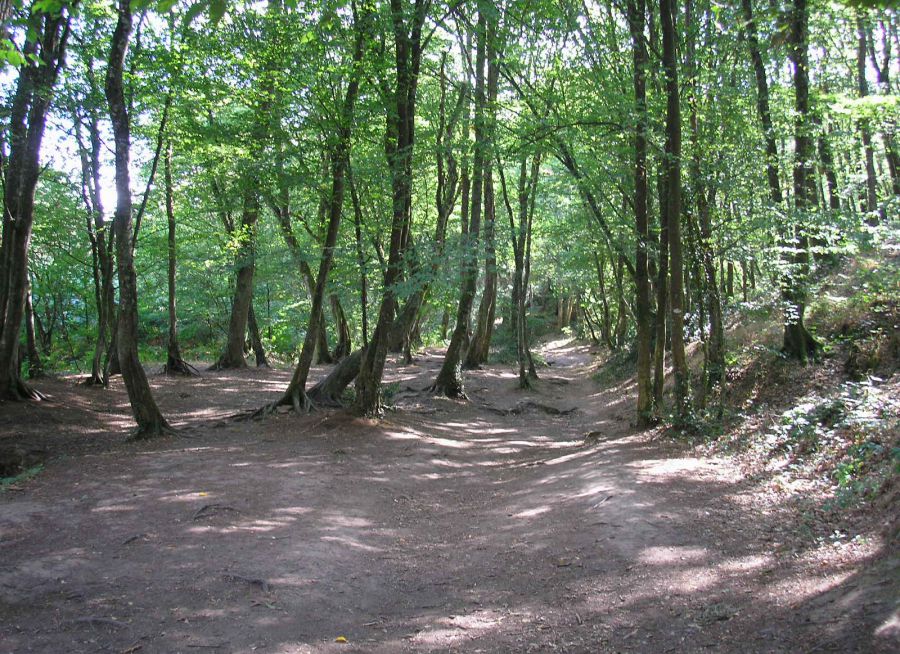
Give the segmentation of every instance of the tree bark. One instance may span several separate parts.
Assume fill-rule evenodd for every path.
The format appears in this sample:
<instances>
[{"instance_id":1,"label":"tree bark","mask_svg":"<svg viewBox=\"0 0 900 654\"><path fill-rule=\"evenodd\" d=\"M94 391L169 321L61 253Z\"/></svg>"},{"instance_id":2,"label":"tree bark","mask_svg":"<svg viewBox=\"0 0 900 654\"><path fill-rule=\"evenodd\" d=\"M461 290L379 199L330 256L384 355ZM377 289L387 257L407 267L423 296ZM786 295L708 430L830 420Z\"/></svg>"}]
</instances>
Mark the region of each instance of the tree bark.
<instances>
[{"instance_id":1,"label":"tree bark","mask_svg":"<svg viewBox=\"0 0 900 654\"><path fill-rule=\"evenodd\" d=\"M23 48L26 61L21 67L10 110L9 157L5 164L2 237L0 241L0 399L42 399L42 395L25 384L21 378L18 354L19 339L26 308L26 292L28 277L28 259L34 214L34 194L40 172L40 151L53 90L61 69L70 28L71 15L69 7L63 6L58 13L46 14L32 8L27 21L28 31Z\"/></svg>"},{"instance_id":2,"label":"tree bark","mask_svg":"<svg viewBox=\"0 0 900 654\"><path fill-rule=\"evenodd\" d=\"M349 166L353 118L358 97L371 8L367 4L363 14L359 15L354 10L354 45L351 63L351 70L336 127L337 139L330 157L332 181L328 204L328 223L315 288L313 293L308 325L299 360L287 389L279 400L260 411L267 412L279 405L289 405L297 412L310 410L312 406L306 392L306 384L312 363L323 315L323 304L341 221L347 171Z\"/></svg>"},{"instance_id":3,"label":"tree bark","mask_svg":"<svg viewBox=\"0 0 900 654\"><path fill-rule=\"evenodd\" d=\"M234 236L239 242L235 258L236 278L224 353L210 369L216 370L247 367L244 355L244 345L253 293L253 282L255 271L255 259L257 224L260 210L259 198L255 180L246 180L243 198L243 207L240 231Z\"/></svg>"},{"instance_id":4,"label":"tree bark","mask_svg":"<svg viewBox=\"0 0 900 654\"><path fill-rule=\"evenodd\" d=\"M812 160L812 139L810 133L808 37L808 19L807 0L793 0L790 27L790 40L789 55L793 65L796 121L795 130L795 160L793 174L795 207L798 214L798 221L794 224L792 241L794 253L791 258L792 268L782 293L787 306L787 318L784 330L783 351L789 356L797 359L804 363L817 355L820 345L807 330L804 323L806 300L805 284L809 273L809 260L808 237L804 225L806 213L815 209L816 197L814 174L810 164Z\"/></svg>"},{"instance_id":5,"label":"tree bark","mask_svg":"<svg viewBox=\"0 0 900 654\"><path fill-rule=\"evenodd\" d=\"M864 167L866 176L865 219L869 225L877 225L879 221L877 190L877 179L875 167L871 127L868 120L864 119L859 121L859 126L864 154ZM860 98L865 98L869 95L866 73L867 37L862 11L857 10L856 20L857 34L857 56L856 60L858 93Z\"/></svg>"},{"instance_id":6,"label":"tree bark","mask_svg":"<svg viewBox=\"0 0 900 654\"><path fill-rule=\"evenodd\" d=\"M415 140L415 120L418 79L422 55L422 30L429 5L425 0L415 0L409 12L401 0L391 0L391 8L395 50L395 110L390 112L387 126L386 151L390 165L392 193L392 216L388 259L383 281L384 291L378 317L369 346L365 351L356 383L356 397L353 408L356 413L367 416L381 415L381 384L392 324L397 304L396 285L402 277L403 259L407 248L411 225L412 169Z\"/></svg>"},{"instance_id":7,"label":"tree bark","mask_svg":"<svg viewBox=\"0 0 900 654\"><path fill-rule=\"evenodd\" d=\"M648 198L647 166L648 130L646 84L646 72L648 57L644 33L646 8L644 0L627 0L627 15L632 41L636 123L634 135L635 169L635 192L634 201L636 244L635 269L637 342L637 384L638 390L637 421L640 426L647 426L653 422L653 401L651 367L651 343L652 333L648 260L648 251L650 240L647 202Z\"/></svg>"},{"instance_id":8,"label":"tree bark","mask_svg":"<svg viewBox=\"0 0 900 654\"><path fill-rule=\"evenodd\" d=\"M487 129L485 111L486 100L485 91L485 70L488 42L493 33L486 14L492 10L484 0L479 0L476 33L475 99L474 125L475 143L471 189L470 217L467 232L463 234L462 248L460 300L458 306L455 325L441 369L432 387L433 392L453 398L465 398L461 365L476 288L478 263L477 255L483 205L483 194L486 165Z\"/></svg>"},{"instance_id":9,"label":"tree bark","mask_svg":"<svg viewBox=\"0 0 900 654\"><path fill-rule=\"evenodd\" d=\"M117 347L120 366L137 427L134 438L141 439L159 435L172 430L157 407L138 355L137 337L138 327L137 284L133 258L133 224L129 166L130 154L130 122L123 89L123 68L132 28L131 0L119 0L117 8L117 23L113 33L105 89L115 141L115 177L117 201L113 224L117 249L117 268L120 296L120 307L117 330Z\"/></svg>"},{"instance_id":10,"label":"tree bark","mask_svg":"<svg viewBox=\"0 0 900 654\"><path fill-rule=\"evenodd\" d=\"M177 268L176 223L174 209L174 198L171 165L172 161L172 144L170 139L166 147L164 162L164 184L165 204L167 220L167 254L168 264L167 275L168 297L168 320L167 359L163 370L165 374L174 375L192 375L193 371L182 358L178 337L176 301L176 276Z\"/></svg>"}]
</instances>

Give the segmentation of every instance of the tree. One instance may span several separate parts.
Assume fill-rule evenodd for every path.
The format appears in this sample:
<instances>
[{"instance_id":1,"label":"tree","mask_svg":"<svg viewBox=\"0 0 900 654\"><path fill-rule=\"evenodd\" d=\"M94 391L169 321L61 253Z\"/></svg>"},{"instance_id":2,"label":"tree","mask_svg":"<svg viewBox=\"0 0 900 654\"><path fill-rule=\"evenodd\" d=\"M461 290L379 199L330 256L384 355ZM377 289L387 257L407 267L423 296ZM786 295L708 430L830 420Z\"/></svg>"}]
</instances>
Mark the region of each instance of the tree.
<instances>
[{"instance_id":1,"label":"tree","mask_svg":"<svg viewBox=\"0 0 900 654\"><path fill-rule=\"evenodd\" d=\"M115 142L115 175L117 200L113 227L116 246L120 302L117 338L118 355L123 377L137 427L133 437L137 439L150 438L172 431L154 400L145 372L138 355L138 323L137 282L134 264L134 231L129 165L131 145L130 122L124 91L123 78L124 64L132 30L131 0L119 0L117 7L117 21L111 42L105 87Z\"/></svg>"},{"instance_id":2,"label":"tree","mask_svg":"<svg viewBox=\"0 0 900 654\"><path fill-rule=\"evenodd\" d=\"M0 399L42 399L42 395L21 380L18 354L19 338L25 310L28 281L28 258L34 215L34 194L40 172L40 150L52 98L52 92L64 62L64 56L70 33L73 5L61 2L31 8L27 22L28 30L22 52L25 60L20 70L10 112L10 150L4 176L4 210L0 259Z\"/></svg>"}]
</instances>

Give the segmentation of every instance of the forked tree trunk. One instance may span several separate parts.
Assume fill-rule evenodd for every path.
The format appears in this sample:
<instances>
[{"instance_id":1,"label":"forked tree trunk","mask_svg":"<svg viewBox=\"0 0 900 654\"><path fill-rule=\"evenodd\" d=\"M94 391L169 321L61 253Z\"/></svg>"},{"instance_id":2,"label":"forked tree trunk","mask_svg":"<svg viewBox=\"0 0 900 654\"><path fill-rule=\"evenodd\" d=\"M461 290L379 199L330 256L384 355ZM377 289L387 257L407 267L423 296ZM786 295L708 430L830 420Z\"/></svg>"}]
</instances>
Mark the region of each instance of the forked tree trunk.
<instances>
[{"instance_id":1,"label":"forked tree trunk","mask_svg":"<svg viewBox=\"0 0 900 654\"><path fill-rule=\"evenodd\" d=\"M132 205L129 168L130 152L130 126L123 86L123 66L132 28L131 0L119 0L117 9L118 19L113 33L105 89L115 141L115 178L117 200L114 220L120 300L117 336L118 357L132 410L137 426L134 438L149 438L172 430L158 409L144 371L139 359L137 339L138 325L137 286L133 257Z\"/></svg>"},{"instance_id":2,"label":"forked tree trunk","mask_svg":"<svg viewBox=\"0 0 900 654\"><path fill-rule=\"evenodd\" d=\"M258 367L270 367L261 338L260 330L252 301L248 313L248 331L251 348L254 354L256 365Z\"/></svg>"},{"instance_id":3,"label":"forked tree trunk","mask_svg":"<svg viewBox=\"0 0 900 654\"><path fill-rule=\"evenodd\" d=\"M244 190L241 230L236 236L239 242L235 259L236 271L236 279L224 352L212 367L214 370L246 367L246 361L244 357L244 345L253 293L253 282L255 270L255 259L257 224L260 210L259 199L254 180L245 180L247 186Z\"/></svg>"},{"instance_id":4,"label":"forked tree trunk","mask_svg":"<svg viewBox=\"0 0 900 654\"><path fill-rule=\"evenodd\" d=\"M28 258L34 214L34 194L40 172L40 151L53 89L59 75L68 38L71 16L70 7L62 6L57 13L43 13L32 7L27 21L28 31L23 48L25 63L20 67L18 81L10 108L9 157L5 164L2 237L0 241L0 399L42 399L42 395L25 384L21 378L18 354L19 339L26 308L26 291L28 279Z\"/></svg>"},{"instance_id":5,"label":"forked tree trunk","mask_svg":"<svg viewBox=\"0 0 900 654\"><path fill-rule=\"evenodd\" d=\"M425 0L415 0L411 12L407 11L402 0L391 0L396 66L395 106L390 110L386 138L386 152L390 167L392 194L392 216L388 259L383 281L384 291L378 317L369 346L365 351L356 383L355 413L367 416L378 416L381 412L381 383L397 301L395 285L402 279L404 253L409 241L413 172L413 154L415 142L415 121L418 81L422 55L422 30L429 5Z\"/></svg>"}]
</instances>

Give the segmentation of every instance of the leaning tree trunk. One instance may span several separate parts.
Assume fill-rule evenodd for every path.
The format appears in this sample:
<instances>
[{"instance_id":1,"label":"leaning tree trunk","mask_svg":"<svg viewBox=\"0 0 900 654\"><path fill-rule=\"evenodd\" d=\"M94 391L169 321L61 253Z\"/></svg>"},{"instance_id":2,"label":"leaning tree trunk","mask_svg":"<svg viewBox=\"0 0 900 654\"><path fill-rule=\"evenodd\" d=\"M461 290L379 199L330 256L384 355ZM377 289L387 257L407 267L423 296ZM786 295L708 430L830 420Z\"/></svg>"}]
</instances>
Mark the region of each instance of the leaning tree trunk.
<instances>
[{"instance_id":1,"label":"leaning tree trunk","mask_svg":"<svg viewBox=\"0 0 900 654\"><path fill-rule=\"evenodd\" d=\"M105 89L115 141L115 177L117 201L113 224L117 249L117 268L120 296L117 341L118 357L137 428L133 438L148 438L171 430L158 408L154 399L144 370L138 356L138 323L137 284L133 256L132 205L129 168L130 150L130 126L123 86L123 67L132 28L131 0L119 0L117 24L113 33Z\"/></svg>"},{"instance_id":2,"label":"leaning tree trunk","mask_svg":"<svg viewBox=\"0 0 900 654\"><path fill-rule=\"evenodd\" d=\"M257 414L268 413L280 405L291 406L295 412L310 411L312 405L306 393L306 385L312 364L320 327L322 322L325 293L339 232L350 154L353 116L358 96L371 8L367 5L361 17L354 12L354 28L355 34L351 73L346 89L343 103L336 128L337 139L330 157L331 165L332 186L328 204L328 222L306 333L299 360L287 389L279 400L259 410Z\"/></svg>"},{"instance_id":3,"label":"leaning tree trunk","mask_svg":"<svg viewBox=\"0 0 900 654\"><path fill-rule=\"evenodd\" d=\"M59 11L51 14L32 8L27 21L28 31L23 48L25 62L20 69L17 85L10 108L9 157L5 164L2 238L0 242L0 399L42 399L42 395L25 384L21 378L18 354L19 340L26 304L28 258L34 215L34 194L40 171L40 151L53 89L59 75L70 30L71 13L69 7L63 6Z\"/></svg>"}]
</instances>

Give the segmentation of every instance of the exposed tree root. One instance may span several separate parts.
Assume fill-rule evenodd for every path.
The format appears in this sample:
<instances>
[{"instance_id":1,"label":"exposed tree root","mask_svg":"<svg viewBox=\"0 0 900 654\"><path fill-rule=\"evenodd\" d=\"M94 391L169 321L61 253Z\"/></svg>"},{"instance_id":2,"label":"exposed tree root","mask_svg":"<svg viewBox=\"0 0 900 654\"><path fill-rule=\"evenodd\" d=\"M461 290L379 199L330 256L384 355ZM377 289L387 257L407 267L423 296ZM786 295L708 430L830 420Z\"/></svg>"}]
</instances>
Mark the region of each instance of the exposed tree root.
<instances>
[{"instance_id":1,"label":"exposed tree root","mask_svg":"<svg viewBox=\"0 0 900 654\"><path fill-rule=\"evenodd\" d=\"M247 367L246 361L242 358L240 362L236 362L228 360L223 356L207 369L209 371L219 371L229 369L241 369Z\"/></svg>"},{"instance_id":2,"label":"exposed tree root","mask_svg":"<svg viewBox=\"0 0 900 654\"><path fill-rule=\"evenodd\" d=\"M101 375L95 375L91 374L84 378L81 383L86 386L93 387L108 387L108 383L105 381Z\"/></svg>"},{"instance_id":3,"label":"exposed tree root","mask_svg":"<svg viewBox=\"0 0 900 654\"><path fill-rule=\"evenodd\" d=\"M155 424L139 427L131 432L127 440L133 442L143 441L168 436L178 436L182 434L164 422L160 424Z\"/></svg>"},{"instance_id":4,"label":"exposed tree root","mask_svg":"<svg viewBox=\"0 0 900 654\"><path fill-rule=\"evenodd\" d=\"M291 389L289 388L281 398L256 410L249 414L238 414L237 419L263 419L277 412L278 408L284 406L298 414L308 414L316 410L316 407L305 392L299 388Z\"/></svg>"},{"instance_id":5,"label":"exposed tree root","mask_svg":"<svg viewBox=\"0 0 900 654\"><path fill-rule=\"evenodd\" d=\"M563 409L530 400L524 400L519 402L513 407L508 409L504 409L485 404L481 405L486 409L497 414L506 416L511 415L519 415L527 412L531 410L539 411L549 415L558 416L562 416L569 415L577 411L578 407L572 407L567 409Z\"/></svg>"},{"instance_id":6,"label":"exposed tree root","mask_svg":"<svg viewBox=\"0 0 900 654\"><path fill-rule=\"evenodd\" d=\"M446 384L437 382L423 390L435 395L441 395L456 400L469 401L469 398L466 394L462 385L458 383Z\"/></svg>"},{"instance_id":7,"label":"exposed tree root","mask_svg":"<svg viewBox=\"0 0 900 654\"><path fill-rule=\"evenodd\" d=\"M160 374L178 376L197 377L201 377L200 372L193 366L182 359L169 360L163 367Z\"/></svg>"},{"instance_id":8,"label":"exposed tree root","mask_svg":"<svg viewBox=\"0 0 900 654\"><path fill-rule=\"evenodd\" d=\"M48 401L48 397L43 394L20 379L16 379L3 393L0 393L0 399L17 402L32 401Z\"/></svg>"}]
</instances>

